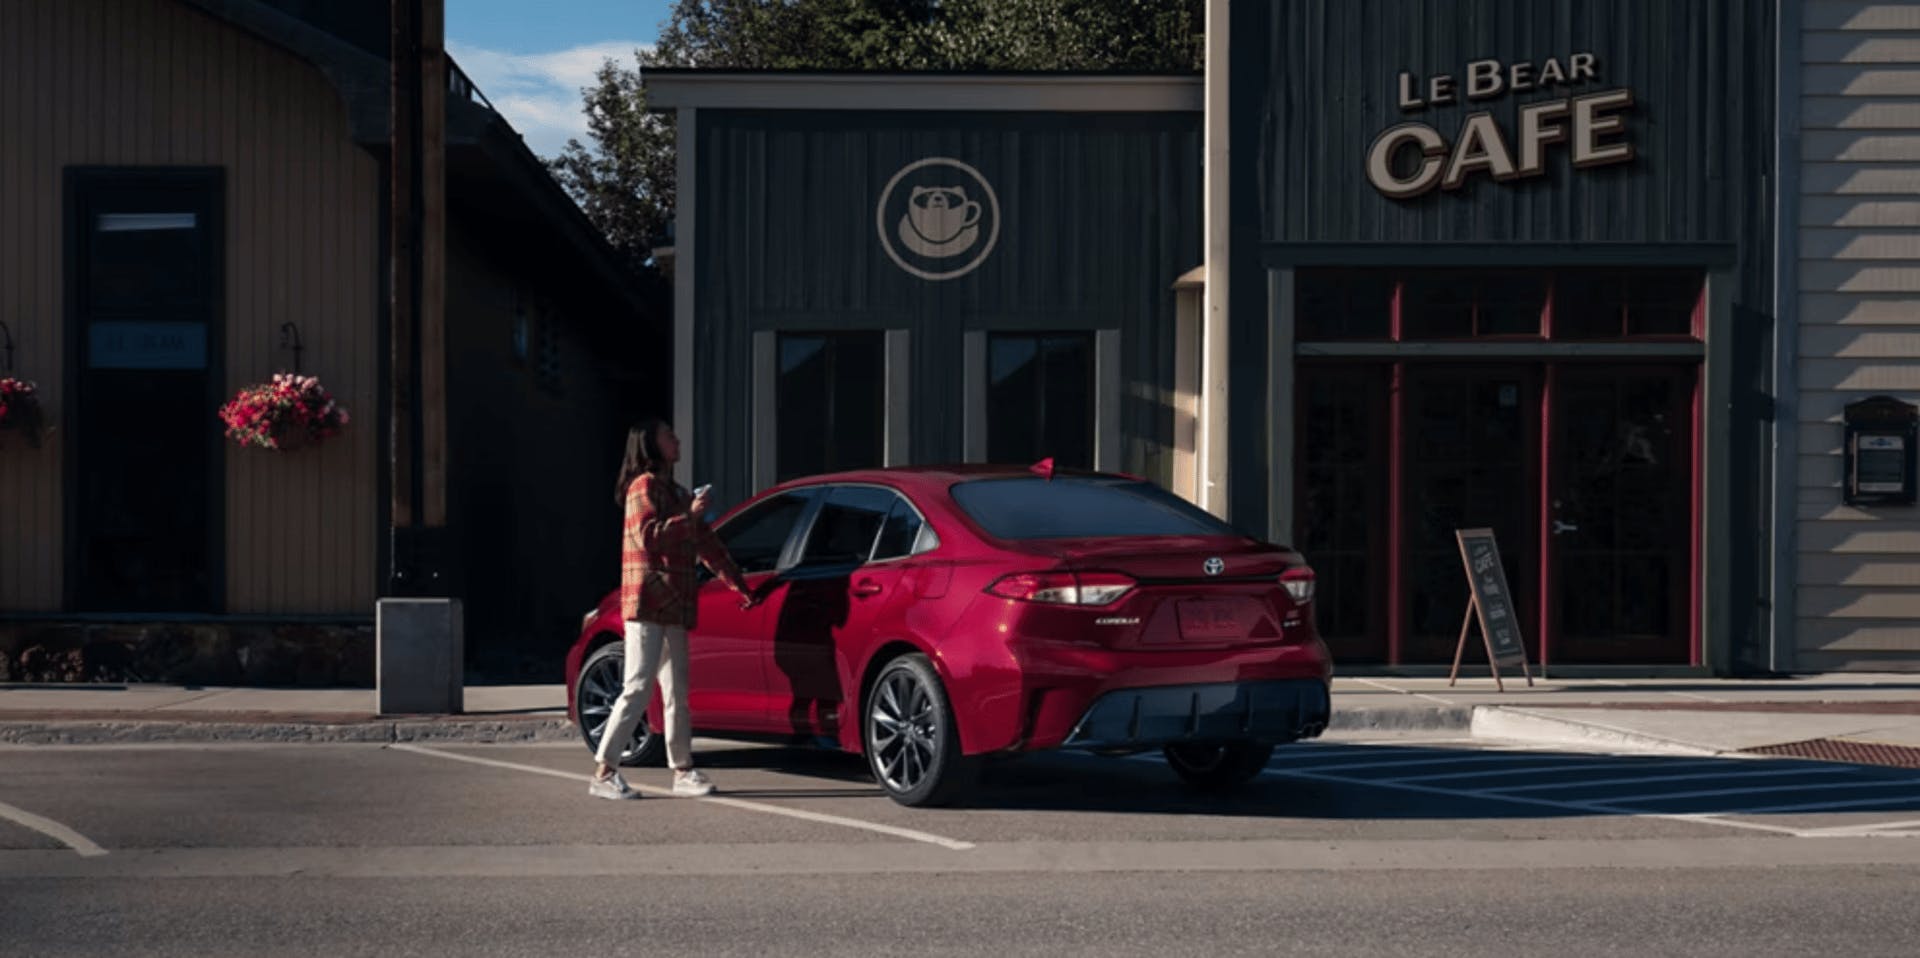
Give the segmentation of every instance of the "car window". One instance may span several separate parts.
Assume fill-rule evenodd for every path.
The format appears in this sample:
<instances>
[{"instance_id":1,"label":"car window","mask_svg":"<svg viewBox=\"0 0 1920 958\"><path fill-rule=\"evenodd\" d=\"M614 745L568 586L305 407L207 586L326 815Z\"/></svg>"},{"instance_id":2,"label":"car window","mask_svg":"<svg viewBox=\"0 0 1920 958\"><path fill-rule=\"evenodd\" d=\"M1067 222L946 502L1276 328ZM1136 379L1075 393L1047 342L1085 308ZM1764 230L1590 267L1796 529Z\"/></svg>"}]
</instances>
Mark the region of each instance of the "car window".
<instances>
[{"instance_id":1,"label":"car window","mask_svg":"<svg viewBox=\"0 0 1920 958\"><path fill-rule=\"evenodd\" d=\"M937 539L916 510L904 498L895 495L893 506L886 518L873 554L875 561L904 557L927 551L937 545Z\"/></svg>"},{"instance_id":2,"label":"car window","mask_svg":"<svg viewBox=\"0 0 1920 958\"><path fill-rule=\"evenodd\" d=\"M804 512L811 498L809 493L796 491L781 494L756 504L723 524L716 532L743 573L767 572L777 569L781 554L795 525Z\"/></svg>"},{"instance_id":3,"label":"car window","mask_svg":"<svg viewBox=\"0 0 1920 958\"><path fill-rule=\"evenodd\" d=\"M801 560L802 564L864 563L871 555L879 532L898 497L887 489L864 486L842 486L833 488L827 495L811 528Z\"/></svg>"},{"instance_id":4,"label":"car window","mask_svg":"<svg viewBox=\"0 0 1920 958\"><path fill-rule=\"evenodd\" d=\"M1225 523L1165 490L1146 482L1108 477L1056 477L1051 480L1037 476L976 480L955 485L950 493L962 510L992 536L1009 540L1167 535L1238 536L1238 532Z\"/></svg>"}]
</instances>

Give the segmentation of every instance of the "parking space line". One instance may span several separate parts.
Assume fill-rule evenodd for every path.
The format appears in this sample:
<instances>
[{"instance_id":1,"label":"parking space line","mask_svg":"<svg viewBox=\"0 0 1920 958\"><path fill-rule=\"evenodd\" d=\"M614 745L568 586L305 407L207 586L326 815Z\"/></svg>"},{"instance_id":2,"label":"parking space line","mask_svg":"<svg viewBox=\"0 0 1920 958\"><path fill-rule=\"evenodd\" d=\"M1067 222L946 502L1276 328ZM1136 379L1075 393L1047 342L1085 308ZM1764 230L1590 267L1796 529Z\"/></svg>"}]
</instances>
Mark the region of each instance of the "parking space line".
<instances>
[{"instance_id":1,"label":"parking space line","mask_svg":"<svg viewBox=\"0 0 1920 958\"><path fill-rule=\"evenodd\" d=\"M9 820L46 836L65 845L83 857L98 857L108 854L107 850L70 828L55 821L29 812L4 802L0 802L0 817Z\"/></svg>"},{"instance_id":2,"label":"parking space line","mask_svg":"<svg viewBox=\"0 0 1920 958\"><path fill-rule=\"evenodd\" d=\"M1496 754L1480 754L1468 756L1407 758L1388 761L1353 763L1311 763L1303 765L1287 764L1273 764L1269 768L1308 771L1322 768L1340 771L1364 769L1414 767L1422 765L1515 762L1544 759L1551 760L1551 756L1543 756L1536 752L1523 754L1508 753Z\"/></svg>"},{"instance_id":3,"label":"parking space line","mask_svg":"<svg viewBox=\"0 0 1920 958\"><path fill-rule=\"evenodd\" d=\"M1640 802L1719 797L1754 794L1804 791L1814 789L1826 791L1851 790L1873 788L1906 787L1910 788L1916 783L1895 781L1840 783L1829 782L1747 788L1719 789L1672 793L1653 792L1637 795L1612 798L1610 802L1625 805Z\"/></svg>"},{"instance_id":4,"label":"parking space line","mask_svg":"<svg viewBox=\"0 0 1920 958\"><path fill-rule=\"evenodd\" d=\"M1396 780L1406 782L1422 782L1502 776L1510 777L1530 776L1596 769L1618 769L1622 763L1617 759L1604 761L1580 762L1523 769L1490 769L1429 775L1402 777ZM1714 759L1700 759L1663 763L1660 768L1674 768L1694 766L1725 765L1725 761ZM1587 784L1581 782L1564 784Z\"/></svg>"},{"instance_id":5,"label":"parking space line","mask_svg":"<svg viewBox=\"0 0 1920 958\"><path fill-rule=\"evenodd\" d=\"M924 832L839 816L748 801L717 795L692 800L701 802L883 834L960 851L974 849L974 844ZM389 745L390 749L478 765L556 777L584 785L588 776L583 774L542 767L454 753L417 745L401 743ZM649 795L675 797L670 789L641 785L630 785L635 790Z\"/></svg>"},{"instance_id":6,"label":"parking space line","mask_svg":"<svg viewBox=\"0 0 1920 958\"><path fill-rule=\"evenodd\" d=\"M1909 820L1905 821L1857 824L1830 827L1814 830L1824 836L1855 836L1884 831L1901 831L1920 827L1920 820Z\"/></svg>"},{"instance_id":7,"label":"parking space line","mask_svg":"<svg viewBox=\"0 0 1920 958\"><path fill-rule=\"evenodd\" d=\"M1838 774L1855 772L1850 768L1837 767L1833 768L1800 768L1752 771L1719 771L1676 775L1642 776L1544 784L1506 788L1489 788L1492 792L1507 794L1568 788L1593 787L1649 782L1680 781L1704 779L1736 779L1740 780L1795 775ZM1729 793L1738 793L1758 790L1736 789ZM1657 794L1653 797L1674 797ZM1716 793L1697 793L1703 795Z\"/></svg>"},{"instance_id":8,"label":"parking space line","mask_svg":"<svg viewBox=\"0 0 1920 958\"><path fill-rule=\"evenodd\" d=\"M1508 796L1482 790L1445 788L1409 783L1388 779L1373 780L1310 772L1276 769L1263 774L1302 778L1342 784L1384 787L1454 797L1476 798L1490 801L1523 804L1601 815L1639 817L1718 825L1726 827L1805 837L1809 834L1800 829L1720 818L1715 815L1650 813L1603 804L1560 801L1520 796Z\"/></svg>"},{"instance_id":9,"label":"parking space line","mask_svg":"<svg viewBox=\"0 0 1920 958\"><path fill-rule=\"evenodd\" d=\"M1889 799L1885 797L1878 798L1767 807L1749 807L1732 810L1723 814L1757 815L1762 814L1780 814L1836 810L1867 807L1886 803ZM1820 830L1815 830L1811 833L1817 837L1832 837L1823 835ZM1915 792L1915 800L1920 802L1920 792Z\"/></svg>"}]
</instances>

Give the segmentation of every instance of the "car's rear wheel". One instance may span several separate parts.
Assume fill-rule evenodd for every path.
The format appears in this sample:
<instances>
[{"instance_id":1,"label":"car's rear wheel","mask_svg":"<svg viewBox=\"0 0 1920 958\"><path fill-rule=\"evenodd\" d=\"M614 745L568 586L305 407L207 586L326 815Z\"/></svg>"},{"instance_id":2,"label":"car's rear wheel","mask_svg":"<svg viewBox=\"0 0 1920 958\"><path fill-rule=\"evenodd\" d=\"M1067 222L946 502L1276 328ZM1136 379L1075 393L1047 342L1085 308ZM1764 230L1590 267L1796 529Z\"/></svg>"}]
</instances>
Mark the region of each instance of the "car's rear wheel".
<instances>
[{"instance_id":1,"label":"car's rear wheel","mask_svg":"<svg viewBox=\"0 0 1920 958\"><path fill-rule=\"evenodd\" d=\"M935 669L924 655L907 654L888 662L869 690L863 716L863 738L869 765L877 782L896 803L915 807L948 804L970 786L977 766L962 754L952 710Z\"/></svg>"},{"instance_id":2,"label":"car's rear wheel","mask_svg":"<svg viewBox=\"0 0 1920 958\"><path fill-rule=\"evenodd\" d=\"M1205 790L1223 790L1237 787L1249 781L1265 768L1274 750L1272 744L1229 743L1225 744L1175 744L1166 746L1163 751L1170 768L1189 784Z\"/></svg>"},{"instance_id":3,"label":"car's rear wheel","mask_svg":"<svg viewBox=\"0 0 1920 958\"><path fill-rule=\"evenodd\" d=\"M611 722L613 708L623 689L625 679L623 646L619 643L609 643L595 651L583 665L577 678L575 692L580 729L589 751L597 754L601 741ZM619 764L627 766L659 765L663 759L664 741L649 726L643 713L630 741L622 751Z\"/></svg>"}]
</instances>

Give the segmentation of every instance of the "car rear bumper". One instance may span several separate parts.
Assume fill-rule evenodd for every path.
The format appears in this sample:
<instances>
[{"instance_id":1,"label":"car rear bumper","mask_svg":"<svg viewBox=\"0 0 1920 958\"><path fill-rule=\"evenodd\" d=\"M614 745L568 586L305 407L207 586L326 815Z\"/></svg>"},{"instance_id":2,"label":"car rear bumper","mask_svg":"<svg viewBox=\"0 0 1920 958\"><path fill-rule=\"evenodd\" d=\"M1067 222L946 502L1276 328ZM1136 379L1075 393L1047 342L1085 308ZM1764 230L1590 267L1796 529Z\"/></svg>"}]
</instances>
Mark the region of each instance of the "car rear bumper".
<instances>
[{"instance_id":1,"label":"car rear bumper","mask_svg":"<svg viewBox=\"0 0 1920 958\"><path fill-rule=\"evenodd\" d=\"M1245 742L1280 743L1318 736L1326 727L1331 713L1327 684L1314 678L1286 680L1180 685L1120 689L1103 694L1088 707L1061 742L1059 747L1077 749L1148 747L1183 742Z\"/></svg>"}]
</instances>

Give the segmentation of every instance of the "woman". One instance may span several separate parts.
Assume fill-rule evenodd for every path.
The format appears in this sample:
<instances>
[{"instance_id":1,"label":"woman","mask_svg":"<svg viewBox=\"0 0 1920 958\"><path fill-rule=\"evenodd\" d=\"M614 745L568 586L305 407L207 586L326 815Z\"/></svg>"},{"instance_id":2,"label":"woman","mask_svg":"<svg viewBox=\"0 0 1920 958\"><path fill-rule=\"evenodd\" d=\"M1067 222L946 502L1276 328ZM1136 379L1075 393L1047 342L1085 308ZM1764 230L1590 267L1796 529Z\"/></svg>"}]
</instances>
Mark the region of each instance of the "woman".
<instances>
[{"instance_id":1,"label":"woman","mask_svg":"<svg viewBox=\"0 0 1920 958\"><path fill-rule=\"evenodd\" d=\"M657 673L663 698L667 759L674 771L673 791L675 795L702 796L713 792L713 784L693 766L690 750L691 730L687 698L688 629L695 626L699 599L694 561L703 563L751 608L755 601L731 557L703 519L708 505L705 493L692 497L671 478L671 467L680 460L679 440L666 422L652 419L630 429L616 497L625 506L621 598L625 630L624 647L625 681L596 754L597 764L588 794L607 799L640 798L616 770L619 757L643 717Z\"/></svg>"}]
</instances>

